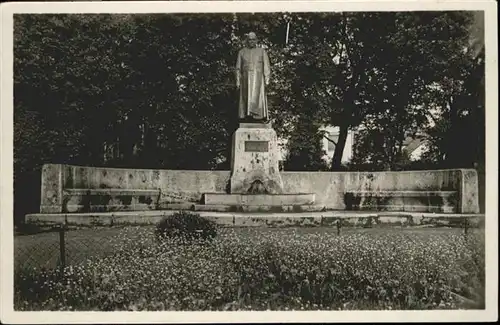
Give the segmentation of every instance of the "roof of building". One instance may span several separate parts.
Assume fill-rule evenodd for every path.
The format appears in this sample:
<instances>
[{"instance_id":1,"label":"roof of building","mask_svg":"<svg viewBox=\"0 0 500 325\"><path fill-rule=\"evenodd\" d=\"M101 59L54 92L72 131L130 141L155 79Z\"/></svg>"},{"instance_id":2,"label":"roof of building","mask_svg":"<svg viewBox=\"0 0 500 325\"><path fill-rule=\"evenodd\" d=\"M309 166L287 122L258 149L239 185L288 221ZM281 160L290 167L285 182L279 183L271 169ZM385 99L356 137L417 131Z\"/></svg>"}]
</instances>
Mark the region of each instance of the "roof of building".
<instances>
[{"instance_id":1,"label":"roof of building","mask_svg":"<svg viewBox=\"0 0 500 325\"><path fill-rule=\"evenodd\" d=\"M420 146L428 141L425 137L425 134L419 134L414 137L407 137L403 142L404 149L409 153L411 153L416 150Z\"/></svg>"}]
</instances>

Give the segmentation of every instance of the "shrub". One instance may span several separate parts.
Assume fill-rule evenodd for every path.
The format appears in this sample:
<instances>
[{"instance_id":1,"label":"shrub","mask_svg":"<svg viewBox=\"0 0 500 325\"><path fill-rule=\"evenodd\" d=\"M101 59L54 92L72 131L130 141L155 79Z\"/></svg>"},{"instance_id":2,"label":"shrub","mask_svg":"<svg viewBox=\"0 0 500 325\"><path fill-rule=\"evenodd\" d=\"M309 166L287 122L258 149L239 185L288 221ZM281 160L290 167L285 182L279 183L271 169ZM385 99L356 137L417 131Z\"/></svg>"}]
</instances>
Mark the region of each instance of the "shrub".
<instances>
[{"instance_id":1,"label":"shrub","mask_svg":"<svg viewBox=\"0 0 500 325\"><path fill-rule=\"evenodd\" d=\"M213 239L217 234L217 227L216 223L200 216L199 215L184 211L180 211L170 216L163 218L157 226L156 229L156 237L162 239L168 238L173 239L178 239L182 241L188 241L199 240L204 241Z\"/></svg>"}]
</instances>

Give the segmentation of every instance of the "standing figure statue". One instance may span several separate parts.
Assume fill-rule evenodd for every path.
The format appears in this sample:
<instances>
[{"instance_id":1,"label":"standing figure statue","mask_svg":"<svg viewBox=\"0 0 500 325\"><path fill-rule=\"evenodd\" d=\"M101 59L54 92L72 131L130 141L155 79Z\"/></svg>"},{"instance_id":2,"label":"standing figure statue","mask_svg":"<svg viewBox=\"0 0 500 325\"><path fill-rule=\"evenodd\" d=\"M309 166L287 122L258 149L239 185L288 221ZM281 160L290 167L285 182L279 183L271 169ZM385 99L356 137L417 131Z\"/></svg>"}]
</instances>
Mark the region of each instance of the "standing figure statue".
<instances>
[{"instance_id":1,"label":"standing figure statue","mask_svg":"<svg viewBox=\"0 0 500 325\"><path fill-rule=\"evenodd\" d=\"M266 87L269 83L270 73L270 65L268 55L264 49L257 47L257 36L253 31L247 34L247 42L248 46L239 51L236 66L236 85L239 89L239 120L246 120L268 121L268 112L266 92Z\"/></svg>"}]
</instances>

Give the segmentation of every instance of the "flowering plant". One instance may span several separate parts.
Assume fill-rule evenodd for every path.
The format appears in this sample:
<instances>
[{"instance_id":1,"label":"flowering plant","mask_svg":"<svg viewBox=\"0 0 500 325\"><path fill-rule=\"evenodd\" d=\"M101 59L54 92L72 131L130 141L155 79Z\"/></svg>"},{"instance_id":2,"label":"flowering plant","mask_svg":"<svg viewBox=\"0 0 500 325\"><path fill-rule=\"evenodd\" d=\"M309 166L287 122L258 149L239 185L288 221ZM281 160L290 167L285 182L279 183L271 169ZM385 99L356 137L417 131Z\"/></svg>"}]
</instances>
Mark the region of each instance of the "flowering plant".
<instances>
[{"instance_id":1,"label":"flowering plant","mask_svg":"<svg viewBox=\"0 0 500 325\"><path fill-rule=\"evenodd\" d=\"M483 236L465 236L452 229L393 230L379 229L346 230L339 236L334 228L224 228L219 230L219 235L210 242L181 243L174 237L165 237L159 242L150 227L129 227L122 230L113 240L113 254L102 258L94 258L66 267L61 274L59 270L26 270L17 274L15 284L16 293L15 306L17 310L300 310L421 309L484 308L484 290L485 272Z\"/></svg>"}]
</instances>

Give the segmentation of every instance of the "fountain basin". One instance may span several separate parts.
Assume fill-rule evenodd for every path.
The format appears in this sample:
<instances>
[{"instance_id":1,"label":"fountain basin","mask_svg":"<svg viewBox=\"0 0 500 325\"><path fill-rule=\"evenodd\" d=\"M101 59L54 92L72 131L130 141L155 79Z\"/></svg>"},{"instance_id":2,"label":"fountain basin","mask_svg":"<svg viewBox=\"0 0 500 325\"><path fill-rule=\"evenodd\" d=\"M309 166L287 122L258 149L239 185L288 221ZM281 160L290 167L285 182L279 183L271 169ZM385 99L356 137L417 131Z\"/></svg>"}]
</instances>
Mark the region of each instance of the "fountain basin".
<instances>
[{"instance_id":1,"label":"fountain basin","mask_svg":"<svg viewBox=\"0 0 500 325\"><path fill-rule=\"evenodd\" d=\"M203 203L206 205L219 205L240 206L244 205L259 206L284 206L307 205L313 205L315 202L315 194L311 193L299 194L242 194L208 193L203 194Z\"/></svg>"}]
</instances>

